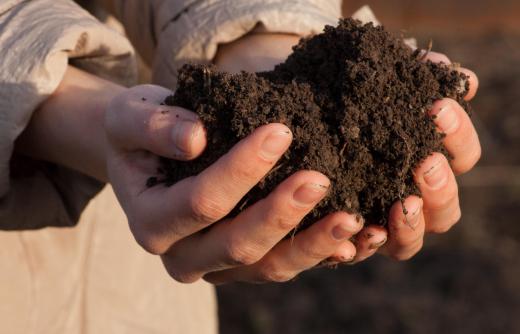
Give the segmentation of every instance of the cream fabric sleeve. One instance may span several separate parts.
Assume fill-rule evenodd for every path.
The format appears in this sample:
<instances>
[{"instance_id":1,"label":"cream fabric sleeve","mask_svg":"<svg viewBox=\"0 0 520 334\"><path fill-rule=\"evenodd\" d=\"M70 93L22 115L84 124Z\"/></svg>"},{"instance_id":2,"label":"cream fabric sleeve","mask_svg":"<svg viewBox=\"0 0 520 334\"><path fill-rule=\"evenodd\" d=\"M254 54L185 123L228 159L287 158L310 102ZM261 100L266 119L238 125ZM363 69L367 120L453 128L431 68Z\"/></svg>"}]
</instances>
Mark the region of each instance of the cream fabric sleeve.
<instances>
[{"instance_id":1,"label":"cream fabric sleeve","mask_svg":"<svg viewBox=\"0 0 520 334\"><path fill-rule=\"evenodd\" d=\"M135 59L132 47L123 36L107 28L70 0L9 0L0 2L0 210L0 229L7 230L32 229L50 226L70 226L75 224L82 210L90 199L102 186L99 182L65 168L14 156L14 142L29 122L32 113L42 101L54 91L60 82L69 63L95 74L123 84L131 84L136 80Z\"/></svg>"},{"instance_id":2,"label":"cream fabric sleeve","mask_svg":"<svg viewBox=\"0 0 520 334\"><path fill-rule=\"evenodd\" d=\"M239 38L257 27L267 32L290 33L305 35L321 32L325 25L335 25L341 14L341 0L168 0L97 0L123 23L129 38L147 63L153 67L153 82L170 88L175 86L178 68L187 62L209 62L214 58L219 44L230 42Z\"/></svg>"}]
</instances>

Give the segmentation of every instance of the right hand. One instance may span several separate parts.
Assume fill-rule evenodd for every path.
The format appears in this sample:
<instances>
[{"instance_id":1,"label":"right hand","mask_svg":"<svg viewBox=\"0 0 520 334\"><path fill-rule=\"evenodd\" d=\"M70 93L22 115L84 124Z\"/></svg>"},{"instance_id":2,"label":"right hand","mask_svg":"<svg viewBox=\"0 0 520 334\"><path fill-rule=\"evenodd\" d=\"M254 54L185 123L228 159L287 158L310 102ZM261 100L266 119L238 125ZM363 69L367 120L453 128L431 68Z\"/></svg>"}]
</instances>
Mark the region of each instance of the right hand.
<instances>
[{"instance_id":1,"label":"right hand","mask_svg":"<svg viewBox=\"0 0 520 334\"><path fill-rule=\"evenodd\" d=\"M232 148L229 152L198 175L184 179L170 187L158 186L147 188L146 181L149 176L155 174L158 166L158 156L183 160L193 159L203 151L206 143L204 128L195 114L182 108L159 105L171 92L161 87L146 85L126 90L114 99L106 111L107 151L107 163L108 177L125 212L135 239L147 251L160 256L169 274L177 281L188 283L203 278L212 283L239 281L253 282L286 281L327 259L339 262L347 262L355 259L356 247L348 240L362 229L362 224L352 215L342 212L332 213L290 239L284 239L299 223L304 216L325 196L330 183L325 175L312 171L300 171L292 175L274 189L270 195L249 207L234 218L222 220L249 190L265 176L291 144L292 136L288 128L281 124L269 124L259 128Z\"/></svg>"}]
</instances>

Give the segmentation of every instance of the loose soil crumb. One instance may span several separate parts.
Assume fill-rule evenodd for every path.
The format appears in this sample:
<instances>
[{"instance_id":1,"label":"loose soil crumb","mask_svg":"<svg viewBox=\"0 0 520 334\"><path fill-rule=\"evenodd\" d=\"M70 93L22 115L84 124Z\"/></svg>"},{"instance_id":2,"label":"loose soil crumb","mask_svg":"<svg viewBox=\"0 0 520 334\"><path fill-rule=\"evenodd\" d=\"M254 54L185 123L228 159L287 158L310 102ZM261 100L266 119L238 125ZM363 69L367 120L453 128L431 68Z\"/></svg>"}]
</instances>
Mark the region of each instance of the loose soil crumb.
<instances>
[{"instance_id":1,"label":"loose soil crumb","mask_svg":"<svg viewBox=\"0 0 520 334\"><path fill-rule=\"evenodd\" d=\"M186 65L179 71L179 84L175 94L166 99L165 104L179 106L195 111L204 123L207 131L208 145L202 156L192 162L181 162L162 158L158 176L151 177L147 185L153 186L159 183L169 186L186 177L197 174L210 165L256 128L267 123L277 122L286 124L293 132L294 142L275 168L254 188L243 199L229 215L234 215L267 195L281 182L296 171L304 169L320 171L331 179L332 185L328 195L305 219L303 224L307 225L332 212L341 210L362 215L367 222L385 225L391 204L412 194L421 195L411 175L415 167L431 153L441 152L448 156L442 142L443 134L439 133L427 112L435 101L444 97L455 98L469 113L469 106L463 99L468 89L467 77L447 65L421 61L421 54L408 48L400 38L393 37L382 28L350 19L342 19L337 27L327 26L322 34L301 40L287 60L270 72L230 74L216 71L212 66Z\"/></svg>"}]
</instances>

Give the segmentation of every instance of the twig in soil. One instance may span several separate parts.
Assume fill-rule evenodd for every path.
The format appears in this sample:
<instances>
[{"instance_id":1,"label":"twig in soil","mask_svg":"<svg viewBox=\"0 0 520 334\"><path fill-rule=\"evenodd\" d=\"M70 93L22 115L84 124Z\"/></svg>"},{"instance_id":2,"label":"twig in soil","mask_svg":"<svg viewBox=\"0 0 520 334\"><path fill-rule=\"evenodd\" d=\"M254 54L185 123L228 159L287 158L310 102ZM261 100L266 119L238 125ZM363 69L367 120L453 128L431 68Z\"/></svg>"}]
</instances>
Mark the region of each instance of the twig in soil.
<instances>
[{"instance_id":1,"label":"twig in soil","mask_svg":"<svg viewBox=\"0 0 520 334\"><path fill-rule=\"evenodd\" d=\"M428 55L432 50L433 46L433 41L434 40L430 39L427 50L425 51L419 60L422 61L424 61Z\"/></svg>"},{"instance_id":2,"label":"twig in soil","mask_svg":"<svg viewBox=\"0 0 520 334\"><path fill-rule=\"evenodd\" d=\"M405 218L405 222L407 226L409 226L412 230L416 229L412 226L407 217L408 211L405 206L404 201L404 196L406 188L405 178L409 171L411 167L410 162L412 154L413 153L410 146L409 141L407 137L401 129L396 129L396 132L401 139L402 139L405 144L407 152L406 158L404 164L403 162L403 167L400 173L400 182L399 199L402 205L403 209L403 213Z\"/></svg>"},{"instance_id":3,"label":"twig in soil","mask_svg":"<svg viewBox=\"0 0 520 334\"><path fill-rule=\"evenodd\" d=\"M241 210L246 206L250 199L251 198L247 198L241 205L240 204L239 211L243 211Z\"/></svg>"},{"instance_id":4,"label":"twig in soil","mask_svg":"<svg viewBox=\"0 0 520 334\"><path fill-rule=\"evenodd\" d=\"M340 156L343 156L344 151L346 148L347 144L346 141L340 150L339 153Z\"/></svg>"},{"instance_id":5,"label":"twig in soil","mask_svg":"<svg viewBox=\"0 0 520 334\"><path fill-rule=\"evenodd\" d=\"M295 238L295 234L296 235L298 230L298 226L296 226L291 232L291 245L292 247Z\"/></svg>"},{"instance_id":6,"label":"twig in soil","mask_svg":"<svg viewBox=\"0 0 520 334\"><path fill-rule=\"evenodd\" d=\"M204 78L204 87L208 94L211 89L211 75L210 70L206 67L205 66L203 70Z\"/></svg>"}]
</instances>

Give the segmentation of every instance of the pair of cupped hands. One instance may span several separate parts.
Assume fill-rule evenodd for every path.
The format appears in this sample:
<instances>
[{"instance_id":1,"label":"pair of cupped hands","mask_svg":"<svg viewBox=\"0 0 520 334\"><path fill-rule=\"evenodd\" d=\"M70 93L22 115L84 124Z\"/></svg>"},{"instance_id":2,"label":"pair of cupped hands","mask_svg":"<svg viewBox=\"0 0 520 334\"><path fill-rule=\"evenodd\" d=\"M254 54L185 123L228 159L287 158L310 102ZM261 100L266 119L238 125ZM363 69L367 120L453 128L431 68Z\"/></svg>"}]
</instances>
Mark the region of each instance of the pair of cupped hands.
<instances>
[{"instance_id":1,"label":"pair of cupped hands","mask_svg":"<svg viewBox=\"0 0 520 334\"><path fill-rule=\"evenodd\" d=\"M198 175L187 178L170 187L158 186L148 188L145 181L156 172L159 156L180 160L192 160L202 153L206 144L204 127L193 112L181 108L160 105L172 91L157 86L145 85L125 90L112 100L106 112L105 124L108 140L107 169L108 177L125 212L135 239L146 251L160 256L170 276L180 282L188 283L203 279L216 284L234 281L257 282L283 282L291 279L301 272L323 263L358 263L377 253L399 260L409 259L420 250L426 233L445 233L461 218L456 176L471 169L479 159L481 150L477 134L468 115L456 101L447 98L436 102L429 112L440 132L445 133L444 144L454 159L449 161L440 153L433 153L414 170L414 179L422 194L422 198L411 196L391 207L386 227L364 224L363 220L345 212L334 212L289 239L284 239L327 193L327 189L332 186L327 176L315 171L303 170L296 172L280 184L265 198L230 219L223 219L249 190L268 173L291 144L291 130L282 124L270 124L260 127L233 147L228 153ZM232 72L267 70L285 59L298 40L298 36L257 34L247 36L233 43L220 47L215 63L220 69ZM460 67L469 77L468 101L475 96L478 84L475 73ZM429 52L424 59L435 62L451 63L445 55Z\"/></svg>"}]
</instances>

